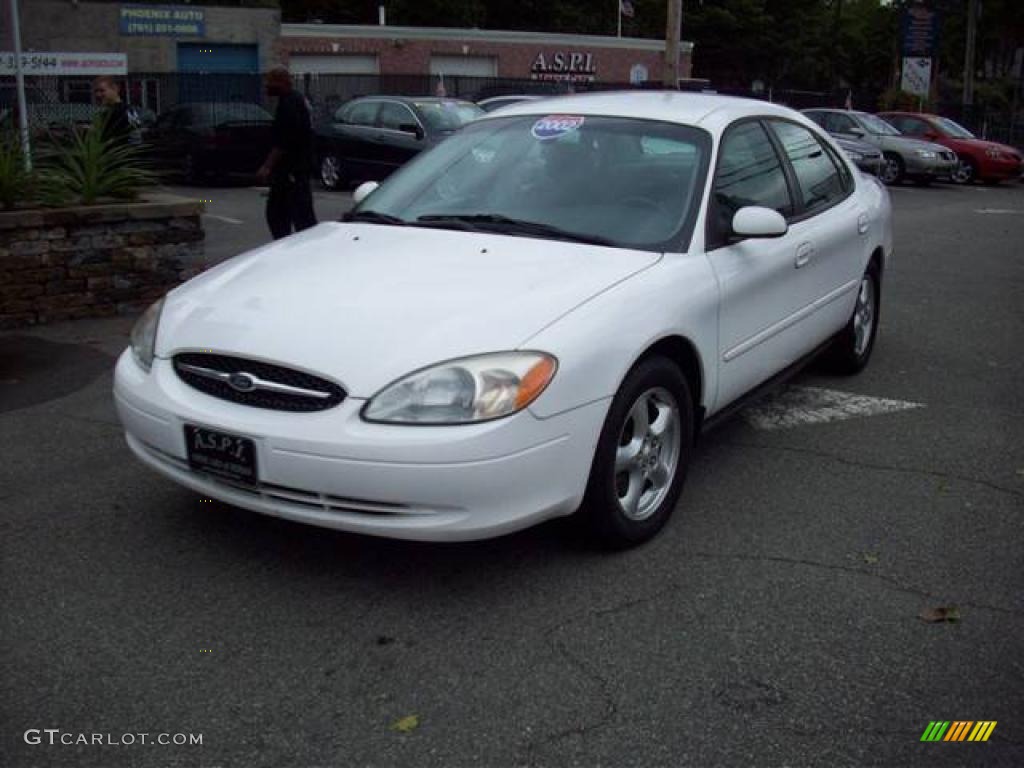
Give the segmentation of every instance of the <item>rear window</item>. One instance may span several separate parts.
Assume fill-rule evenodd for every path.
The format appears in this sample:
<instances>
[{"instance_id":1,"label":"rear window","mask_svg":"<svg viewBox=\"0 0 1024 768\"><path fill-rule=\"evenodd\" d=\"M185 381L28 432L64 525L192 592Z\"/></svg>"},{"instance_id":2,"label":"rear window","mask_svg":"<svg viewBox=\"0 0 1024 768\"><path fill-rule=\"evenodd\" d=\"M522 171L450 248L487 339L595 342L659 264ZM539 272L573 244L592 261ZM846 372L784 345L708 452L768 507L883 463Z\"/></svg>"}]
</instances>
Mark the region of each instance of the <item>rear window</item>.
<instances>
[{"instance_id":1,"label":"rear window","mask_svg":"<svg viewBox=\"0 0 1024 768\"><path fill-rule=\"evenodd\" d=\"M416 107L430 128L436 131L454 131L484 114L483 110L475 104L465 102L447 101L439 102L417 102Z\"/></svg>"}]
</instances>

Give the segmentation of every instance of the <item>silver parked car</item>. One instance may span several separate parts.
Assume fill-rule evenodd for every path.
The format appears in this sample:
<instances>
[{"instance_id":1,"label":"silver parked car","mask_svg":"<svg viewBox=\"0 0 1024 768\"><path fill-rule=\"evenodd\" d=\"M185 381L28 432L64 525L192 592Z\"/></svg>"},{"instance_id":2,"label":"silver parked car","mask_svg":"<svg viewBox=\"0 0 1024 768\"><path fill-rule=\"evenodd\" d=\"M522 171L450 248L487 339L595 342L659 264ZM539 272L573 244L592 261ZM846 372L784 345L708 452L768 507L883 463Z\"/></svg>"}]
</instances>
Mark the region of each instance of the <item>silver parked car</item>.
<instances>
[{"instance_id":1,"label":"silver parked car","mask_svg":"<svg viewBox=\"0 0 1024 768\"><path fill-rule=\"evenodd\" d=\"M885 162L880 174L881 180L887 184L897 184L907 177L925 185L935 179L950 177L958 164L956 154L940 145L904 136L894 127L880 118L864 112L835 109L808 109L803 112L831 134L838 137L857 139L872 144L882 151Z\"/></svg>"},{"instance_id":2,"label":"silver parked car","mask_svg":"<svg viewBox=\"0 0 1024 768\"><path fill-rule=\"evenodd\" d=\"M882 152L873 145L863 141L833 134L833 139L846 155L861 171L877 177L881 176L885 166L885 161Z\"/></svg>"}]
</instances>

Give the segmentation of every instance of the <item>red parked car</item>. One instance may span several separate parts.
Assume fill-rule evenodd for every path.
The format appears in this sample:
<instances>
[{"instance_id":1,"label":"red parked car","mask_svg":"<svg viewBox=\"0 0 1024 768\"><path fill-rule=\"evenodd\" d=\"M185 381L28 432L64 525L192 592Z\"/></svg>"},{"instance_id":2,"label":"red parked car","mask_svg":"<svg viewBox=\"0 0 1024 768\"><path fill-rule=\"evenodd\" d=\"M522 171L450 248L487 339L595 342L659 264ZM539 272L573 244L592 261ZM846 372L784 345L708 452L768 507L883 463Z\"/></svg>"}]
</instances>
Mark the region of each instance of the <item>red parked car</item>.
<instances>
[{"instance_id":1,"label":"red parked car","mask_svg":"<svg viewBox=\"0 0 1024 768\"><path fill-rule=\"evenodd\" d=\"M969 131L952 120L937 115L900 112L885 112L878 115L903 133L937 143L955 151L960 159L960 164L951 179L959 184L967 184L977 179L990 183L1020 178L1024 169L1021 152L1009 146L977 138Z\"/></svg>"}]
</instances>

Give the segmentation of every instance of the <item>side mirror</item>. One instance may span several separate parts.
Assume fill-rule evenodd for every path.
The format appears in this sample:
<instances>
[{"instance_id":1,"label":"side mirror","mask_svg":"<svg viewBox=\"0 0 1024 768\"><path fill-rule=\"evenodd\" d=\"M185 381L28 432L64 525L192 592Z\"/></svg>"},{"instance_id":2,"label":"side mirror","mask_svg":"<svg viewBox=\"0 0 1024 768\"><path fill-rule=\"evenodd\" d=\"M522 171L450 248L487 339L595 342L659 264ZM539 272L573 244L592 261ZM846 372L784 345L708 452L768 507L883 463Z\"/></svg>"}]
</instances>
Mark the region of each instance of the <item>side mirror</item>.
<instances>
[{"instance_id":1,"label":"side mirror","mask_svg":"<svg viewBox=\"0 0 1024 768\"><path fill-rule=\"evenodd\" d=\"M783 216L775 210L758 206L748 206L740 209L735 213L732 222L732 233L734 237L747 238L774 238L784 236L788 231L788 226Z\"/></svg>"},{"instance_id":2,"label":"side mirror","mask_svg":"<svg viewBox=\"0 0 1024 768\"><path fill-rule=\"evenodd\" d=\"M401 124L398 129L403 132L415 135L417 139L422 139L424 136L424 130L418 123L411 123L407 124Z\"/></svg>"},{"instance_id":3,"label":"side mirror","mask_svg":"<svg viewBox=\"0 0 1024 768\"><path fill-rule=\"evenodd\" d=\"M849 128L846 132L851 135L859 137L863 137L865 134L864 130L859 127L854 126Z\"/></svg>"},{"instance_id":4,"label":"side mirror","mask_svg":"<svg viewBox=\"0 0 1024 768\"><path fill-rule=\"evenodd\" d=\"M364 200L379 187L379 183L375 181L366 181L358 186L353 193L353 201L356 206Z\"/></svg>"}]
</instances>

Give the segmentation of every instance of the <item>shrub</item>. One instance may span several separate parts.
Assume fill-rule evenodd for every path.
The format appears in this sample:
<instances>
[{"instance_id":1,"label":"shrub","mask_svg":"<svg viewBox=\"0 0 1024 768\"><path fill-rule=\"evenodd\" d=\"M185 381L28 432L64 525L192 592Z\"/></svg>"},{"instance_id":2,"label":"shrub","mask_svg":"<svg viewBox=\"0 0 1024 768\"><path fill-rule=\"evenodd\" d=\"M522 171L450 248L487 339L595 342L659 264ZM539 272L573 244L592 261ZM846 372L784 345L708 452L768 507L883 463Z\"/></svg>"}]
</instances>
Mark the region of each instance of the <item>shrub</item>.
<instances>
[{"instance_id":1,"label":"shrub","mask_svg":"<svg viewBox=\"0 0 1024 768\"><path fill-rule=\"evenodd\" d=\"M71 130L66 137L55 138L40 160L40 196L47 205L92 204L102 199L132 200L136 198L140 189L155 184L159 178L146 166L140 146L129 143L122 138L109 136L107 130L107 118L99 115L88 128Z\"/></svg>"}]
</instances>

